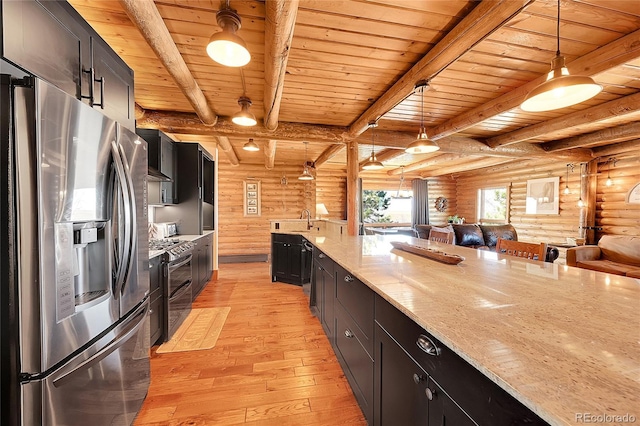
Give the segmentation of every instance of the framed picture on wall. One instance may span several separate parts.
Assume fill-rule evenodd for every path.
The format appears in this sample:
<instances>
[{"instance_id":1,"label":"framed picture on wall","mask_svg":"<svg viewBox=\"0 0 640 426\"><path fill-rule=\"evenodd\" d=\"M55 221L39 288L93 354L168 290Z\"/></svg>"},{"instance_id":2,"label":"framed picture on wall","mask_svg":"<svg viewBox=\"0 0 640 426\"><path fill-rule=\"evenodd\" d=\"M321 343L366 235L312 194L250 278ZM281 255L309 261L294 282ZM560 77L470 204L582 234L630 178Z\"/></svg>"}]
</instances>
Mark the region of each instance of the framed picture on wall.
<instances>
[{"instance_id":1,"label":"framed picture on wall","mask_svg":"<svg viewBox=\"0 0 640 426\"><path fill-rule=\"evenodd\" d=\"M243 181L243 213L244 217L251 216L261 216L261 199L260 195L261 189L261 181L249 181L251 182Z\"/></svg>"},{"instance_id":2,"label":"framed picture on wall","mask_svg":"<svg viewBox=\"0 0 640 426\"><path fill-rule=\"evenodd\" d=\"M526 214L542 214L555 215L559 214L559 177L546 178L527 180L526 207Z\"/></svg>"}]
</instances>

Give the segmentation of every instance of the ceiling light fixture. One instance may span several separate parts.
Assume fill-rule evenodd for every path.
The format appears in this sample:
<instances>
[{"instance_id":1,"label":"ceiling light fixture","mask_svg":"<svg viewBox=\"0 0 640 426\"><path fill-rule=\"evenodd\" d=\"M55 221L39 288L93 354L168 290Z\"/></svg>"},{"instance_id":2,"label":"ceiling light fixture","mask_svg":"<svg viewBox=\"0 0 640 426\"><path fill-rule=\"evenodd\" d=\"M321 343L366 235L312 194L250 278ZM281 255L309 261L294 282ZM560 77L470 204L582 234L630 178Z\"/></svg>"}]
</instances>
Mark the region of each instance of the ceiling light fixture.
<instances>
[{"instance_id":1,"label":"ceiling light fixture","mask_svg":"<svg viewBox=\"0 0 640 426\"><path fill-rule=\"evenodd\" d=\"M557 13L557 48L556 55L551 62L551 70L548 74L545 82L539 85L529 93L521 105L521 110L529 112L537 112L554 110L577 104L587 100L595 96L602 90L602 86L596 83L591 77L585 76L571 76L565 65L565 60L564 56L560 54L560 0L558 0Z\"/></svg>"},{"instance_id":2,"label":"ceiling light fixture","mask_svg":"<svg viewBox=\"0 0 640 426\"><path fill-rule=\"evenodd\" d=\"M579 199L577 203L577 206L580 208L584 207L585 204L583 200L582 199L582 184L583 174L582 169L583 163L581 163L579 164L580 170L580 192Z\"/></svg>"},{"instance_id":3,"label":"ceiling light fixture","mask_svg":"<svg viewBox=\"0 0 640 426\"><path fill-rule=\"evenodd\" d=\"M377 160L375 153L375 140L373 130L377 126L377 122L369 122L369 128L372 129L372 149L371 154L369 158L362 167L364 171L365 170L379 170L385 167L383 164Z\"/></svg>"},{"instance_id":4,"label":"ceiling light fixture","mask_svg":"<svg viewBox=\"0 0 640 426\"><path fill-rule=\"evenodd\" d=\"M245 81L244 74L242 69L240 69L240 74L242 83L243 91L243 95L238 99L238 103L241 107L241 110L236 113L232 118L232 122L235 124L246 127L255 126L257 123L256 117L248 110L252 104L250 98L246 96L246 86Z\"/></svg>"},{"instance_id":5,"label":"ceiling light fixture","mask_svg":"<svg viewBox=\"0 0 640 426\"><path fill-rule=\"evenodd\" d=\"M563 191L565 195L566 195L570 194L570 190L568 185L569 177L569 170L570 168L572 173L573 172L574 166L572 163L568 163L566 166L566 178L564 191Z\"/></svg>"},{"instance_id":6,"label":"ceiling light fixture","mask_svg":"<svg viewBox=\"0 0 640 426\"><path fill-rule=\"evenodd\" d=\"M235 33L241 28L241 21L240 17L235 10L231 9L228 0L216 14L216 20L222 31L215 33L212 35L206 48L207 54L215 61L223 65L230 67L240 67L249 63L251 56L243 39Z\"/></svg>"},{"instance_id":7,"label":"ceiling light fixture","mask_svg":"<svg viewBox=\"0 0 640 426\"><path fill-rule=\"evenodd\" d=\"M431 153L441 149L435 142L428 139L424 125L424 91L428 84L427 80L422 80L417 82L414 89L418 90L419 89L421 93L421 125L419 134L416 140L409 145L405 150L406 153L413 154Z\"/></svg>"},{"instance_id":8,"label":"ceiling light fixture","mask_svg":"<svg viewBox=\"0 0 640 426\"><path fill-rule=\"evenodd\" d=\"M307 162L307 148L308 142L304 140L305 148L305 160L303 168L303 173L299 176L298 177L299 180L304 180L308 181L310 180L314 180L314 176L310 173Z\"/></svg>"},{"instance_id":9,"label":"ceiling light fixture","mask_svg":"<svg viewBox=\"0 0 640 426\"><path fill-rule=\"evenodd\" d=\"M251 137L248 142L243 145L243 150L250 151L254 152L259 151L259 147L254 141Z\"/></svg>"}]
</instances>

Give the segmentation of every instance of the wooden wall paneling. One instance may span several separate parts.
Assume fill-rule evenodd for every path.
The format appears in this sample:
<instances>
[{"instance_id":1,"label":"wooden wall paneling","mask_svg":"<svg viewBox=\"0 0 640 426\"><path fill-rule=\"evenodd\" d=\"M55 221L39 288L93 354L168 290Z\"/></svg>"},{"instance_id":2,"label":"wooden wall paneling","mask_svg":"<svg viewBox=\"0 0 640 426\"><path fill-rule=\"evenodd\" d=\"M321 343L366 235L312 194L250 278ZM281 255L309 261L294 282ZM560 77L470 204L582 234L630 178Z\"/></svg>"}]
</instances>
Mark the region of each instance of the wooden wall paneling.
<instances>
[{"instance_id":1,"label":"wooden wall paneling","mask_svg":"<svg viewBox=\"0 0 640 426\"><path fill-rule=\"evenodd\" d=\"M609 157L600 159L597 171L596 202L596 208L595 227L601 227L602 231L595 232L598 240L603 234L616 235L627 235L640 236L640 204L626 204L626 198L630 189L640 182L640 154L632 157L610 157L616 158L615 165L606 163ZM613 182L611 186L606 186L606 180L609 173Z\"/></svg>"},{"instance_id":2,"label":"wooden wall paneling","mask_svg":"<svg viewBox=\"0 0 640 426\"><path fill-rule=\"evenodd\" d=\"M316 179L316 203L324 203L329 214L322 217L324 218L346 220L347 212L346 208L347 204L346 191L346 170L340 171L329 171L325 169L318 169Z\"/></svg>"},{"instance_id":3,"label":"wooden wall paneling","mask_svg":"<svg viewBox=\"0 0 640 426\"><path fill-rule=\"evenodd\" d=\"M455 215L457 210L458 210L456 192L456 181L448 177L443 177L428 179L429 205L429 219L431 224L438 225L446 224L448 216ZM438 212L435 208L435 200L439 197L443 197L447 199L447 208L442 212Z\"/></svg>"},{"instance_id":4,"label":"wooden wall paneling","mask_svg":"<svg viewBox=\"0 0 640 426\"><path fill-rule=\"evenodd\" d=\"M261 164L242 164L233 168L228 162L219 162L218 199L219 225L219 256L238 255L257 255L270 253L270 220L279 219L298 219L303 209L308 209L313 212L315 208L316 181L301 181L296 178L302 172L299 163L285 166L276 164L272 170L268 170ZM261 217L243 217L243 181L261 180ZM286 177L286 185L282 183L282 177Z\"/></svg>"}]
</instances>

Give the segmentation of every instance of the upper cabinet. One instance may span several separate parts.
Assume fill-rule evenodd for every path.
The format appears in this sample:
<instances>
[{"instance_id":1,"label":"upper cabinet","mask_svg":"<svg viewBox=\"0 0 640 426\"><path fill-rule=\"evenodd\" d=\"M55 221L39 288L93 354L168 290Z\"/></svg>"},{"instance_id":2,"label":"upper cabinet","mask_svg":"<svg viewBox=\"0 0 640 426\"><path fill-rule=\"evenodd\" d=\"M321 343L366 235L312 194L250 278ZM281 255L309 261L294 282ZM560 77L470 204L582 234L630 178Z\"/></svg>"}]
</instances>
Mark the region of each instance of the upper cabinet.
<instances>
[{"instance_id":1,"label":"upper cabinet","mask_svg":"<svg viewBox=\"0 0 640 426\"><path fill-rule=\"evenodd\" d=\"M64 2L26 0L24 1L2 1L2 57L30 73L53 84L62 90L103 112L107 116L135 132L135 123L133 89L133 72L104 41L68 3Z\"/></svg>"},{"instance_id":2,"label":"upper cabinet","mask_svg":"<svg viewBox=\"0 0 640 426\"><path fill-rule=\"evenodd\" d=\"M136 133L148 142L148 165L149 197L149 204L164 205L178 203L178 195L176 182L177 174L177 159L176 150L173 140L161 131L153 129L136 129Z\"/></svg>"}]
</instances>

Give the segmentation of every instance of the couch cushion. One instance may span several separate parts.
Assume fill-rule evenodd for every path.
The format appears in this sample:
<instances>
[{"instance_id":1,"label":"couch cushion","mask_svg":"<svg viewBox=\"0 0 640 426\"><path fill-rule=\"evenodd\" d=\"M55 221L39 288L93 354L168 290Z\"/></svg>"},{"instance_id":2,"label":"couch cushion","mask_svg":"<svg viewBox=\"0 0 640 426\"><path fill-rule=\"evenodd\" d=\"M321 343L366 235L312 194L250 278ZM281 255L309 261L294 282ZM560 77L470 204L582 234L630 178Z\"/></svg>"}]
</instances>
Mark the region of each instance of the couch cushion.
<instances>
[{"instance_id":1,"label":"couch cushion","mask_svg":"<svg viewBox=\"0 0 640 426\"><path fill-rule=\"evenodd\" d=\"M484 237L479 225L475 224L454 224L450 226L452 226L454 230L455 236L455 244L462 246L482 246L486 245L484 241Z\"/></svg>"},{"instance_id":2,"label":"couch cushion","mask_svg":"<svg viewBox=\"0 0 640 426\"><path fill-rule=\"evenodd\" d=\"M584 261L578 261L577 266L581 268L586 269L603 272L619 275L625 275L629 272L637 270L639 268L621 263L614 262L609 260L586 260Z\"/></svg>"},{"instance_id":3,"label":"couch cushion","mask_svg":"<svg viewBox=\"0 0 640 426\"><path fill-rule=\"evenodd\" d=\"M517 241L517 234L515 228L510 224L506 224L504 225L480 225L483 235L484 240L486 245L490 247L495 247L497 243L498 238Z\"/></svg>"},{"instance_id":4,"label":"couch cushion","mask_svg":"<svg viewBox=\"0 0 640 426\"><path fill-rule=\"evenodd\" d=\"M618 262L631 265L640 266L640 237L630 236L625 236L603 235L598 243L598 247L602 250L602 258L615 262Z\"/></svg>"},{"instance_id":5,"label":"couch cushion","mask_svg":"<svg viewBox=\"0 0 640 426\"><path fill-rule=\"evenodd\" d=\"M627 277L633 278L637 278L640 279L640 269L635 269L631 271L628 271L626 274Z\"/></svg>"}]
</instances>

